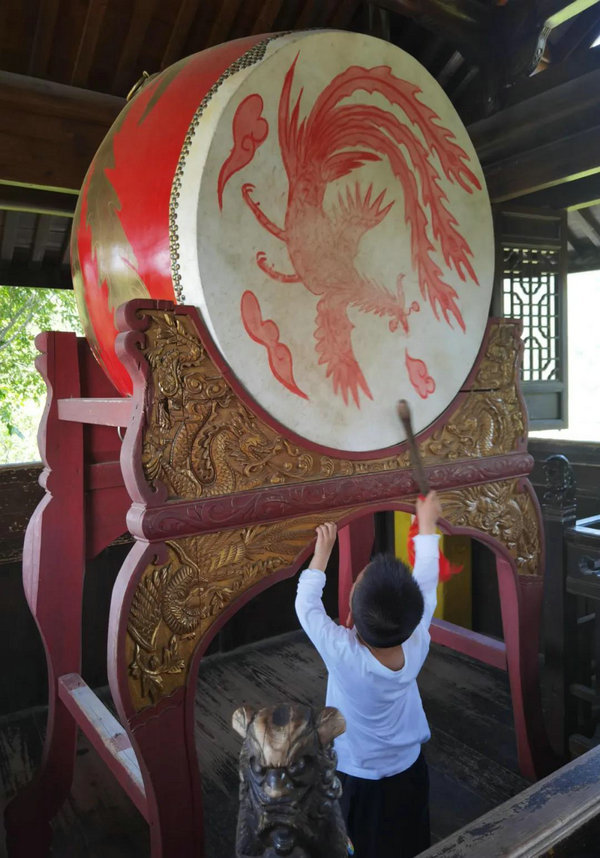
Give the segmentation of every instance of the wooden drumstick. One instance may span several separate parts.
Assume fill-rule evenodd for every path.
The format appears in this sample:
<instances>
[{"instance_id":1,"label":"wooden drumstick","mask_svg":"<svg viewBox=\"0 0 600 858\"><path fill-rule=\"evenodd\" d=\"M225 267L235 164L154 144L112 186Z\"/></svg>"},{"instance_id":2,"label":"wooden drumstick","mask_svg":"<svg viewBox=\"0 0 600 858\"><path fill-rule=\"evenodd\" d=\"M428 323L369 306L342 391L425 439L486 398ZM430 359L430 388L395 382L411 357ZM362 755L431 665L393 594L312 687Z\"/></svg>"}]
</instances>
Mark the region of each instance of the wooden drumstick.
<instances>
[{"instance_id":1,"label":"wooden drumstick","mask_svg":"<svg viewBox=\"0 0 600 858\"><path fill-rule=\"evenodd\" d=\"M422 495L426 495L429 491L429 484L422 462L419 450L414 437L411 420L410 409L406 400L403 399L398 401L397 406L398 415L401 421L406 434L407 440L419 490Z\"/></svg>"}]
</instances>

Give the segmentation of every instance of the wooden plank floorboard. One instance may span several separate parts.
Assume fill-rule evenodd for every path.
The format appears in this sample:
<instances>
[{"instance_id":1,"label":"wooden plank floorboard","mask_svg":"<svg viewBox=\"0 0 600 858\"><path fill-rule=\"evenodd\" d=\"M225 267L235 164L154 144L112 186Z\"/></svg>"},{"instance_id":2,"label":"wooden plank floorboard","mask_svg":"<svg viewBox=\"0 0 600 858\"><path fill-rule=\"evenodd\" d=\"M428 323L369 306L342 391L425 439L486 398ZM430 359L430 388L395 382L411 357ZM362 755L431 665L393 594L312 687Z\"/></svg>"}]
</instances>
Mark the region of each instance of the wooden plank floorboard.
<instances>
[{"instance_id":1,"label":"wooden plank floorboard","mask_svg":"<svg viewBox=\"0 0 600 858\"><path fill-rule=\"evenodd\" d=\"M432 739L425 748L430 767L432 836L436 840L441 839L526 787L528 783L517 772L515 741L507 677L504 673L454 653L444 647L434 646L420 677L424 702L432 727ZM243 702L256 707L275 704L283 700L293 700L315 706L324 705L326 673L322 660L301 631L205 660L200 669L196 713L197 746L204 783L207 848L211 858L227 858L234 854L234 827L231 821L237 815L237 757L241 743L230 725L232 712ZM500 756L496 757L497 741L500 745Z\"/></svg>"},{"instance_id":2,"label":"wooden plank floorboard","mask_svg":"<svg viewBox=\"0 0 600 858\"><path fill-rule=\"evenodd\" d=\"M230 791L232 778L237 782L237 762L241 741L230 725L234 710L244 704L257 708L276 704L282 701L292 701L314 706L323 706L325 694L325 667L302 633L293 633L294 637L283 636L268 643L251 645L233 653L206 659L200 667L196 700L196 725L197 745L202 772L209 772L215 787L226 793Z\"/></svg>"},{"instance_id":3,"label":"wooden plank floorboard","mask_svg":"<svg viewBox=\"0 0 600 858\"><path fill-rule=\"evenodd\" d=\"M51 856L58 858L147 858L150 850L147 824L111 774L83 734L79 733L73 786L70 795L53 822L53 839ZM2 812L6 802L20 789L32 779L39 766L46 726L46 708L40 707L25 713L20 713L0 719L0 771L2 778ZM0 849L0 857L5 858L6 854L3 817L2 813Z\"/></svg>"},{"instance_id":4,"label":"wooden plank floorboard","mask_svg":"<svg viewBox=\"0 0 600 858\"><path fill-rule=\"evenodd\" d=\"M432 835L435 841L441 839L528 786L518 773L507 675L439 646L434 646L419 679L425 707L432 727L432 738L425 749L430 766ZM242 703L258 708L288 699L318 707L324 705L326 671L321 659L302 632L294 632L228 653L209 656L201 662L196 697L196 741L203 779L205 812L206 852L208 858L233 858L238 800L237 762L241 741L231 726L231 714ZM54 822L53 858L148 858L149 838L146 823L84 737L80 734L73 792ZM0 772L5 800L31 779L39 764L46 713L42 708L0 719ZM105 688L98 695L110 707L110 696ZM0 858L6 855L2 836Z\"/></svg>"},{"instance_id":5,"label":"wooden plank floorboard","mask_svg":"<svg viewBox=\"0 0 600 858\"><path fill-rule=\"evenodd\" d=\"M441 646L433 646L419 678L419 685L429 720L432 725L441 725L448 734L484 755L489 754L492 748L495 761L508 770L518 771L512 708L507 674Z\"/></svg>"},{"instance_id":6,"label":"wooden plank floorboard","mask_svg":"<svg viewBox=\"0 0 600 858\"><path fill-rule=\"evenodd\" d=\"M42 741L34 715L31 711L5 716L0 720L0 782L2 790L2 797L0 823L0 855L4 858L5 851L4 805L6 801L27 784L33 777L38 768L41 756Z\"/></svg>"}]
</instances>

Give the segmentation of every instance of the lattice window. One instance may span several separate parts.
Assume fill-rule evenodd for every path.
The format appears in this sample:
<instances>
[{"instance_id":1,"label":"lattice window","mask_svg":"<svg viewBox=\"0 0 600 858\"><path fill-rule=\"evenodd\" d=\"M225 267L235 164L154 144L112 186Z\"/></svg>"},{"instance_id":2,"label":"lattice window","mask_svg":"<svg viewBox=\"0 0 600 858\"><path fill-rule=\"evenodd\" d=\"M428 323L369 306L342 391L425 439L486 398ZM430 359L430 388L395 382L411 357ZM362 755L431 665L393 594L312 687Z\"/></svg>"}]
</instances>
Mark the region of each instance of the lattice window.
<instances>
[{"instance_id":1,"label":"lattice window","mask_svg":"<svg viewBox=\"0 0 600 858\"><path fill-rule=\"evenodd\" d=\"M503 207L495 211L497 246L497 260L493 310L496 315L519 319L522 324L523 351L522 360L522 387L528 409L530 429L563 428L567 420L566 312L565 292L566 280L566 233L564 213Z\"/></svg>"},{"instance_id":2,"label":"lattice window","mask_svg":"<svg viewBox=\"0 0 600 858\"><path fill-rule=\"evenodd\" d=\"M503 246L503 272L502 307L504 316L521 319L523 327L523 344L522 379L526 382L557 380L561 379L561 327L558 321L559 294L559 280L557 276L559 251Z\"/></svg>"}]
</instances>

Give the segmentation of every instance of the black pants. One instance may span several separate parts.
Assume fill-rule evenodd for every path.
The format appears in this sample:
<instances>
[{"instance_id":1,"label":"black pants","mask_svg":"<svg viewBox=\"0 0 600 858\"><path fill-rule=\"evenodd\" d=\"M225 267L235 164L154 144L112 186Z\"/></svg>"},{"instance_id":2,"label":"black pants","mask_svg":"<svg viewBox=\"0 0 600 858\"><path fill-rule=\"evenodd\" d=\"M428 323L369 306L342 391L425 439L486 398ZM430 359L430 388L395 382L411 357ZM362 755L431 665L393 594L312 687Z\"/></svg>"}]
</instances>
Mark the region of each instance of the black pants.
<instances>
[{"instance_id":1,"label":"black pants","mask_svg":"<svg viewBox=\"0 0 600 858\"><path fill-rule=\"evenodd\" d=\"M411 858L428 848L430 843L429 802L429 779L427 765L422 752L411 768L396 775L372 781L339 772L343 793L340 803L349 835L354 845L356 858Z\"/></svg>"}]
</instances>

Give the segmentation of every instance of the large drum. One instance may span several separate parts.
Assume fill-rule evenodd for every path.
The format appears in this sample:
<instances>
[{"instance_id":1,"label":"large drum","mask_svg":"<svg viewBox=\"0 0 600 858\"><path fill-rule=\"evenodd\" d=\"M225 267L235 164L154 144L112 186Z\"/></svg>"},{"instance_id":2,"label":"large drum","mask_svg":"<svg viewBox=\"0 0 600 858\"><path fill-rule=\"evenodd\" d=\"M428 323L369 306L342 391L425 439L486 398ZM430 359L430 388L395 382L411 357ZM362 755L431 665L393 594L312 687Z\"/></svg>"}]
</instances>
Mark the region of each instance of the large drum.
<instances>
[{"instance_id":1,"label":"large drum","mask_svg":"<svg viewBox=\"0 0 600 858\"><path fill-rule=\"evenodd\" d=\"M453 400L471 369L483 336L491 296L494 251L491 213L482 172L467 133L441 87L415 59L387 42L350 32L316 31L242 39L188 57L149 80L130 100L99 149L83 185L73 231L72 254L75 287L88 340L116 387L127 394L130 380L114 352L114 312L124 300L147 296L195 305L240 394L251 408L256 404L274 425L321 449L359 453L382 450L402 440L394 403L401 397L411 402L415 432L431 424Z\"/></svg>"}]
</instances>

